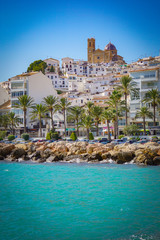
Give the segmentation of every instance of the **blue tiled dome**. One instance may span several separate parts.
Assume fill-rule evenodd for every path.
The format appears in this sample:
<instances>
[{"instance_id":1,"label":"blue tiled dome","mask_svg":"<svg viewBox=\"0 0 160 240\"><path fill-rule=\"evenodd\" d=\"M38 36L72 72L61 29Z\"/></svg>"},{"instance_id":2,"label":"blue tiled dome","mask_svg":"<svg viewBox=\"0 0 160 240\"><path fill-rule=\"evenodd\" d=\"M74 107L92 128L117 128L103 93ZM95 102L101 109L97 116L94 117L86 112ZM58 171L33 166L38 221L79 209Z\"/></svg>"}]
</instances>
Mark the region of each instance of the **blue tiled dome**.
<instances>
[{"instance_id":1,"label":"blue tiled dome","mask_svg":"<svg viewBox=\"0 0 160 240\"><path fill-rule=\"evenodd\" d=\"M104 50L116 50L116 48L111 42L105 46Z\"/></svg>"}]
</instances>

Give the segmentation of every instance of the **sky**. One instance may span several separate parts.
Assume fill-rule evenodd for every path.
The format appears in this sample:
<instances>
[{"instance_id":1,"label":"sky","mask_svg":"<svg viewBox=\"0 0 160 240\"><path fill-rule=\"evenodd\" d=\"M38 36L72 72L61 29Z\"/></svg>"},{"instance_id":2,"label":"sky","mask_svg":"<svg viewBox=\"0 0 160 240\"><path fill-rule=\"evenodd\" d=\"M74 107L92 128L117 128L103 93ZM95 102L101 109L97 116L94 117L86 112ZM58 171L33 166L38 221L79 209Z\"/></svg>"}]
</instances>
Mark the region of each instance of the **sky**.
<instances>
[{"instance_id":1,"label":"sky","mask_svg":"<svg viewBox=\"0 0 160 240\"><path fill-rule=\"evenodd\" d=\"M150 56L156 56L160 54L160 19L159 14L160 4L160 0L136 0L132 1L126 0L117 0L113 1L103 0L88 0L74 1L36 0L0 0L0 81L5 81L9 78L26 71L30 63L39 59L45 59L51 57L60 60L64 57L71 57L75 59L80 59L87 60L87 38L95 37L96 41L96 48L103 49L110 41L116 46L119 55L123 56L125 61L129 63L143 57Z\"/></svg>"}]
</instances>

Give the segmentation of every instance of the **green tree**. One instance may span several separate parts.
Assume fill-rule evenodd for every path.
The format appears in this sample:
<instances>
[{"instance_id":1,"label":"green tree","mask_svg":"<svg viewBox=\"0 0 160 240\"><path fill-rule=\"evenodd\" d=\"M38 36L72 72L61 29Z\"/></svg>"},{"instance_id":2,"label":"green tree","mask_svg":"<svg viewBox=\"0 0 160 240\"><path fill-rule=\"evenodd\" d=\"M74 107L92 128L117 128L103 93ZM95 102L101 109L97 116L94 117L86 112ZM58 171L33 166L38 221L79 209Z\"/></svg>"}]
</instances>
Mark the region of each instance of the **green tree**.
<instances>
[{"instance_id":1,"label":"green tree","mask_svg":"<svg viewBox=\"0 0 160 240\"><path fill-rule=\"evenodd\" d=\"M41 104L37 104L31 108L34 110L32 110L31 115L31 119L33 120L38 119L39 121L39 125L40 137L42 137L42 119L46 117L46 114L47 110L46 106L45 106Z\"/></svg>"},{"instance_id":2,"label":"green tree","mask_svg":"<svg viewBox=\"0 0 160 240\"><path fill-rule=\"evenodd\" d=\"M123 97L124 94L125 100L125 115L126 127L128 124L128 115L127 117L128 108L127 97L132 93L136 94L137 96L138 92L138 91L136 87L137 87L137 83L133 81L132 82L132 78L128 76L123 76L120 80L120 86L117 87L117 88L121 93Z\"/></svg>"},{"instance_id":3,"label":"green tree","mask_svg":"<svg viewBox=\"0 0 160 240\"><path fill-rule=\"evenodd\" d=\"M101 117L103 110L100 106L93 106L92 109L91 113L94 118L95 123L96 127L96 134L98 137L99 134L99 130L98 126L101 119Z\"/></svg>"},{"instance_id":4,"label":"green tree","mask_svg":"<svg viewBox=\"0 0 160 240\"><path fill-rule=\"evenodd\" d=\"M124 101L121 101L122 94L117 90L114 90L111 95L109 100L106 103L108 104L108 108L111 109L114 114L113 113L114 122L114 126L115 132L114 130L115 137L118 137L119 133L118 126L118 122L120 114L124 108L123 109L124 103Z\"/></svg>"},{"instance_id":5,"label":"green tree","mask_svg":"<svg viewBox=\"0 0 160 240\"><path fill-rule=\"evenodd\" d=\"M74 121L76 126L76 131L78 137L79 135L79 128L82 117L83 112L84 112L82 108L83 107L77 106L73 106L75 107L71 107L69 110L69 114L68 119Z\"/></svg>"},{"instance_id":6,"label":"green tree","mask_svg":"<svg viewBox=\"0 0 160 240\"><path fill-rule=\"evenodd\" d=\"M113 118L113 114L111 110L109 109L105 110L104 110L102 114L102 119L107 120L107 124L108 136L108 140L111 141L110 130L109 122L110 124L110 122Z\"/></svg>"},{"instance_id":7,"label":"green tree","mask_svg":"<svg viewBox=\"0 0 160 240\"><path fill-rule=\"evenodd\" d=\"M10 121L9 123L9 114L7 113L2 115L1 115L0 119L0 123L1 127L5 129L5 131L8 129Z\"/></svg>"},{"instance_id":8,"label":"green tree","mask_svg":"<svg viewBox=\"0 0 160 240\"><path fill-rule=\"evenodd\" d=\"M74 132L72 132L70 136L70 138L74 141L78 140L77 139L76 133Z\"/></svg>"},{"instance_id":9,"label":"green tree","mask_svg":"<svg viewBox=\"0 0 160 240\"><path fill-rule=\"evenodd\" d=\"M57 105L57 109L61 111L62 111L63 116L64 120L64 134L66 138L66 115L67 111L69 108L71 104L71 102L67 102L69 101L65 98L61 98L59 103Z\"/></svg>"},{"instance_id":10,"label":"green tree","mask_svg":"<svg viewBox=\"0 0 160 240\"><path fill-rule=\"evenodd\" d=\"M146 118L146 117L151 118L153 117L153 115L149 110L147 107L141 107L141 108L138 112L137 110L136 118L142 118L143 119L143 123L144 135L146 135L146 120L145 122Z\"/></svg>"},{"instance_id":11,"label":"green tree","mask_svg":"<svg viewBox=\"0 0 160 240\"><path fill-rule=\"evenodd\" d=\"M15 134L15 128L19 125L20 121L21 120L17 117L19 116L16 116L14 112L10 112L8 115L9 120L9 124L13 135Z\"/></svg>"},{"instance_id":12,"label":"green tree","mask_svg":"<svg viewBox=\"0 0 160 240\"><path fill-rule=\"evenodd\" d=\"M47 65L44 61L40 60L37 60L35 61L29 65L28 70L27 68L27 72L32 72L33 71L37 72L42 71L43 74L45 74L45 70L47 66Z\"/></svg>"},{"instance_id":13,"label":"green tree","mask_svg":"<svg viewBox=\"0 0 160 240\"><path fill-rule=\"evenodd\" d=\"M54 69L53 64L50 69L50 72L55 72L55 67Z\"/></svg>"},{"instance_id":14,"label":"green tree","mask_svg":"<svg viewBox=\"0 0 160 240\"><path fill-rule=\"evenodd\" d=\"M156 108L160 103L160 92L156 89L151 89L153 90L149 90L145 95L145 98L144 96L143 102L148 103L150 103L152 105L153 109L153 122L155 127L156 125Z\"/></svg>"},{"instance_id":15,"label":"green tree","mask_svg":"<svg viewBox=\"0 0 160 240\"><path fill-rule=\"evenodd\" d=\"M89 100L86 104L86 110L87 114L91 114L93 106L94 106L94 103L90 101Z\"/></svg>"},{"instance_id":16,"label":"green tree","mask_svg":"<svg viewBox=\"0 0 160 240\"><path fill-rule=\"evenodd\" d=\"M43 101L47 109L50 113L51 123L52 129L55 130L54 126L53 115L57 110L56 103L57 105L57 98L51 95L48 96L43 98Z\"/></svg>"},{"instance_id":17,"label":"green tree","mask_svg":"<svg viewBox=\"0 0 160 240\"><path fill-rule=\"evenodd\" d=\"M16 108L18 108L23 110L24 116L24 133L26 133L26 117L28 108L31 108L33 105L34 99L27 95L23 95L19 97L18 98L18 103L13 106Z\"/></svg>"},{"instance_id":18,"label":"green tree","mask_svg":"<svg viewBox=\"0 0 160 240\"><path fill-rule=\"evenodd\" d=\"M133 124L125 126L123 130L124 134L128 136L132 135L135 136L137 134L139 134L139 128L136 124Z\"/></svg>"},{"instance_id":19,"label":"green tree","mask_svg":"<svg viewBox=\"0 0 160 240\"><path fill-rule=\"evenodd\" d=\"M92 128L93 122L92 117L89 115L87 115L83 117L81 125L86 129L87 133L87 139L89 139L89 133L91 126Z\"/></svg>"}]
</instances>

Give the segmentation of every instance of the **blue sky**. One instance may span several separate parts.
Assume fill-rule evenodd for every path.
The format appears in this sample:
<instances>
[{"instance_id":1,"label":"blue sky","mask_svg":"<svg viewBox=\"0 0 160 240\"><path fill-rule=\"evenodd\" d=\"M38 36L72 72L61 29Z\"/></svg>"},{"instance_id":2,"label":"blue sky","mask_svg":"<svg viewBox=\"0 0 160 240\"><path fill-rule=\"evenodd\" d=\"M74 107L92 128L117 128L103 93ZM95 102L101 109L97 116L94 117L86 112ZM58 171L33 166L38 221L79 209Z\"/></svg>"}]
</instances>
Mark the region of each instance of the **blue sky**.
<instances>
[{"instance_id":1,"label":"blue sky","mask_svg":"<svg viewBox=\"0 0 160 240\"><path fill-rule=\"evenodd\" d=\"M104 49L105 45L110 41L117 47L118 53L128 62L134 61L141 57L159 55L160 47L160 20L159 16L160 2L159 0L146 1L142 0L137 0L131 1L123 0L107 1L109 0L89 1L73 1L33 0L24 1L14 0L0 0L0 81L4 81L13 76L20 73L25 72L30 63L38 59L44 59L48 57L52 57L58 59L68 56L77 59L82 59L87 60L87 38L92 37L96 37L96 48Z\"/></svg>"}]
</instances>

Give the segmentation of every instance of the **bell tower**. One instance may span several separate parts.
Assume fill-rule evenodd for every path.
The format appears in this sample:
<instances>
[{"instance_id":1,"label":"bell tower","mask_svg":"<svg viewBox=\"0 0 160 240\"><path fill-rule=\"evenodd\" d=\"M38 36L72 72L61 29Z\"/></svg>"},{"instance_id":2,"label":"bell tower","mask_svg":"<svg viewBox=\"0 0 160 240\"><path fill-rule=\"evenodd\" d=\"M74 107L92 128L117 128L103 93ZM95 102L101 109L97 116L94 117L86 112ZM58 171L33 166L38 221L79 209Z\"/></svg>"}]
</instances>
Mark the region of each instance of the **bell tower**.
<instances>
[{"instance_id":1,"label":"bell tower","mask_svg":"<svg viewBox=\"0 0 160 240\"><path fill-rule=\"evenodd\" d=\"M89 63L93 63L93 54L95 50L95 39L94 38L90 38L90 40L88 37L88 61Z\"/></svg>"}]
</instances>

